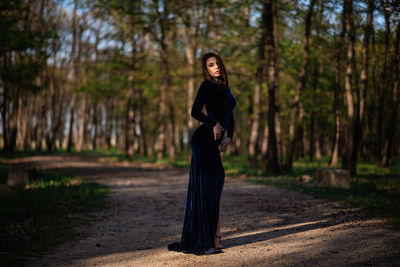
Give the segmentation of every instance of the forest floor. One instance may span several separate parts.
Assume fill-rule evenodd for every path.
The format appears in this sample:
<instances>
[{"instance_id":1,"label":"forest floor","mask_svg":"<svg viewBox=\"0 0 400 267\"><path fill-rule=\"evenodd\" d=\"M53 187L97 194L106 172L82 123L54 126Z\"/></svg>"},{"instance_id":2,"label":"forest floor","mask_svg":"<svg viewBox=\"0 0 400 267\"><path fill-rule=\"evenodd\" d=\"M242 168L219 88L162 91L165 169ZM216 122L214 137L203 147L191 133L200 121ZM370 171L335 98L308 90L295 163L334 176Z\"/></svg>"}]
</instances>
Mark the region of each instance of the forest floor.
<instances>
[{"instance_id":1,"label":"forest floor","mask_svg":"<svg viewBox=\"0 0 400 267\"><path fill-rule=\"evenodd\" d=\"M222 244L226 247L221 254L199 256L170 251L166 248L168 244L179 240L182 229L189 173L188 168L180 169L148 163L106 163L95 157L89 158L63 155L65 156L35 156L12 160L16 163L24 162L36 165L39 169L65 173L110 186L110 193L107 197L104 209L88 214L90 223L78 226L75 230L80 234L80 239L57 246L44 257L32 257L28 259L28 266L363 266L367 265L386 266L400 265L400 230L394 226L361 210L339 202L332 202L306 194L264 185L250 183L242 181L238 178L226 177L223 193L222 222Z\"/></svg>"}]
</instances>

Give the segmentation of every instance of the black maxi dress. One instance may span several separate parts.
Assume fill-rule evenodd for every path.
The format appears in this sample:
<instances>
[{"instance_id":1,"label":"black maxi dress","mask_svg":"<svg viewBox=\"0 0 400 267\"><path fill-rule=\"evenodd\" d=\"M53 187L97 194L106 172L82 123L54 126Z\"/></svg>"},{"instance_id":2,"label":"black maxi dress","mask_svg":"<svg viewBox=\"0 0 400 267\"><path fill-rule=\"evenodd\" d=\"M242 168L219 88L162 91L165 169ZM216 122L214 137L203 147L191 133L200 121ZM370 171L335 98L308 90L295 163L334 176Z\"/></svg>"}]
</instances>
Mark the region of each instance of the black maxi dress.
<instances>
[{"instance_id":1,"label":"black maxi dress","mask_svg":"<svg viewBox=\"0 0 400 267\"><path fill-rule=\"evenodd\" d=\"M234 121L233 110L236 105L236 101L231 92L229 87L225 89L223 85L217 84L209 80L205 79L200 86L196 95L191 112L192 117L198 120L202 123L193 133L190 139L192 154L186 205L182 235L180 242L176 242L168 246L169 250L179 251L201 255L207 253L208 249L213 248L216 234L219 212L219 204L222 190L224 185L225 173L220 156L219 145L227 131L227 136L232 139L234 131ZM220 139L215 140L213 128L218 121L224 129ZM204 104L206 107L207 115L202 112Z\"/></svg>"}]
</instances>

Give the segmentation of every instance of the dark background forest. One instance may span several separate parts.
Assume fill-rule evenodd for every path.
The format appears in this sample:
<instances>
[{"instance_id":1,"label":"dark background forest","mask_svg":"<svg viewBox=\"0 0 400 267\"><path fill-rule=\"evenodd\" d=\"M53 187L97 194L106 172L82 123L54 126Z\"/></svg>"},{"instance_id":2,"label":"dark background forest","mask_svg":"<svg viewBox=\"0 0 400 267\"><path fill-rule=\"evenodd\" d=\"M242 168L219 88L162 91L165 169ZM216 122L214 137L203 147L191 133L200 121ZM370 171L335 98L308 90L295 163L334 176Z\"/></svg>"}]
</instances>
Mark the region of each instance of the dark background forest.
<instances>
[{"instance_id":1,"label":"dark background forest","mask_svg":"<svg viewBox=\"0 0 400 267\"><path fill-rule=\"evenodd\" d=\"M297 0L246 0L172 1L146 0L129 1L119 0L24 0L26 1L0 1L0 38L1 148L6 151L77 151L105 149L119 149L127 158L136 156L166 158L173 162L180 156L190 154L188 140L199 123L190 116L191 105L202 79L200 60L203 53L210 51L217 52L223 59L229 75L230 88L238 103L234 111L235 131L232 144L227 151L231 155L245 155L249 166L277 174L291 171L294 162L300 158L317 159L326 158L330 166L337 166L351 171L355 176L358 161L375 161L384 166L389 166L400 154L399 107L399 45L400 39L399 2L394 0L343 0Z\"/></svg>"}]
</instances>

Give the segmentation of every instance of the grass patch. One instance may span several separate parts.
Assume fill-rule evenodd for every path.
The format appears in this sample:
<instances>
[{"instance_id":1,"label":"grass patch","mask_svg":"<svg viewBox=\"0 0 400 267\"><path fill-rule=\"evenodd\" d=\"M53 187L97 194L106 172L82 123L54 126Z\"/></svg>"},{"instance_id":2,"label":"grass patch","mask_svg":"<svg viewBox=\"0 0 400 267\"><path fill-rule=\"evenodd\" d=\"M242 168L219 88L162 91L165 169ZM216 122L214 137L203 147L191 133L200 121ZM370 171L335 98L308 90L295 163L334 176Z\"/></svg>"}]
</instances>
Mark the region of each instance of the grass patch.
<instances>
[{"instance_id":1,"label":"grass patch","mask_svg":"<svg viewBox=\"0 0 400 267\"><path fill-rule=\"evenodd\" d=\"M87 181L66 175L53 173L45 171L38 171L40 179L13 187L2 185L0 187L0 226L1 250L2 265L23 264L24 260L27 256L41 254L56 245L72 239L77 238L77 234L73 232L72 227L83 223L87 223L83 216L72 216L75 215L81 215L93 211L102 207L104 198L108 191L108 188L97 183Z\"/></svg>"},{"instance_id":2,"label":"grass patch","mask_svg":"<svg viewBox=\"0 0 400 267\"><path fill-rule=\"evenodd\" d=\"M296 177L306 174L312 176L315 168L324 167L328 167L328 158L324 158L311 162L306 157L295 162L293 166L293 172L277 176L267 173L261 169L252 169L247 167L247 155L232 156L227 155L224 160L224 164L226 175L230 175L234 177L245 177L245 181L275 186L296 191L309 193L315 196L335 201L341 201L349 203L355 206L360 207L372 212L378 216L386 218L395 225L400 226L400 159L394 159L393 164L389 167L381 167L378 162L359 162L357 165L357 181L353 183L351 189L346 189L316 186L311 183L304 183L297 181Z\"/></svg>"},{"instance_id":3,"label":"grass patch","mask_svg":"<svg viewBox=\"0 0 400 267\"><path fill-rule=\"evenodd\" d=\"M156 153L145 157L138 154L136 154L132 157L127 157L121 150L115 149L99 149L95 151L90 150L86 150L78 153L73 154L78 155L85 157L96 157L102 162L112 163L113 162L143 162L152 163L160 165L167 165L174 166L178 168L182 168L189 167L190 163L188 160L188 154L186 150L178 155L175 161L171 160L167 152L161 159L157 159Z\"/></svg>"},{"instance_id":4,"label":"grass patch","mask_svg":"<svg viewBox=\"0 0 400 267\"><path fill-rule=\"evenodd\" d=\"M342 201L351 204L355 206L364 208L372 212L376 215L386 218L391 222L399 226L400 226L400 193L398 192L388 191L379 189L376 184L372 184L364 180L360 180L359 184L355 184L349 189L322 187L314 185L310 183L305 184L297 181L292 177L277 176L279 177L249 177L244 180L251 182L275 186L296 191L309 193L315 196L324 198L335 201Z\"/></svg>"}]
</instances>

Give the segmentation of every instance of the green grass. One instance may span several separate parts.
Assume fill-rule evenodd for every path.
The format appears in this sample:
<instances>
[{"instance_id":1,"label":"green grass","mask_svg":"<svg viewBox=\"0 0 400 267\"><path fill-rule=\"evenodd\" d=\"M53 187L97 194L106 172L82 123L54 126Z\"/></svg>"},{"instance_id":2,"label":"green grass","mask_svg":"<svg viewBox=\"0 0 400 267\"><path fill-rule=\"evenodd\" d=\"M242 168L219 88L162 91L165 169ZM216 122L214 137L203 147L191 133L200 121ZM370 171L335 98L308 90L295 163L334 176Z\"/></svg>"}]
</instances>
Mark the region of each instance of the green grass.
<instances>
[{"instance_id":1,"label":"green grass","mask_svg":"<svg viewBox=\"0 0 400 267\"><path fill-rule=\"evenodd\" d=\"M164 155L161 159L157 159L156 154L151 155L144 157L136 153L133 157L126 157L122 151L117 149L99 149L95 151L90 150L86 150L81 152L75 152L74 155L80 155L84 157L96 157L100 160L104 162L145 162L157 164L162 165L169 165L174 166L178 168L182 168L189 167L191 163L187 161L188 155L186 150L181 153L177 156L176 161L171 161L168 154Z\"/></svg>"},{"instance_id":2,"label":"green grass","mask_svg":"<svg viewBox=\"0 0 400 267\"><path fill-rule=\"evenodd\" d=\"M30 255L41 254L56 245L77 238L77 234L73 232L72 227L83 223L87 223L84 214L98 209L103 206L103 200L109 189L100 184L79 179L71 176L41 171L38 172L40 179L13 187L4 185L0 185L0 221L1 249L2 253L1 258L1 265L8 265L23 264L26 257ZM73 217L74 214L81 215Z\"/></svg>"},{"instance_id":3,"label":"green grass","mask_svg":"<svg viewBox=\"0 0 400 267\"><path fill-rule=\"evenodd\" d=\"M393 223L400 226L400 192L389 191L380 189L378 185L362 179L356 186L355 184L349 189L334 188L317 186L310 183L305 184L297 181L292 177L277 176L279 177L249 177L244 180L251 182L271 185L296 191L309 193L315 196L324 198L335 201L343 201L351 204L355 206L364 208L372 212L376 215L386 218Z\"/></svg>"},{"instance_id":4,"label":"green grass","mask_svg":"<svg viewBox=\"0 0 400 267\"><path fill-rule=\"evenodd\" d=\"M57 155L65 153L70 153L65 150L55 151L42 151L30 150L26 150L20 151L22 150L16 150L12 152L8 152L6 151L0 150L0 160L16 158L32 156L41 155Z\"/></svg>"},{"instance_id":5,"label":"green grass","mask_svg":"<svg viewBox=\"0 0 400 267\"><path fill-rule=\"evenodd\" d=\"M296 177L307 174L312 177L315 168L322 167L328 167L328 158L324 158L311 162L306 158L300 159L293 164L293 173L288 173L278 176L266 173L263 169L251 169L247 167L246 155L234 156L227 155L224 160L224 165L226 174L234 177L244 177L246 181L251 182L265 184L307 193L320 197L336 201L343 201L370 211L374 214L386 218L396 225L400 226L400 159L394 159L393 164L389 167L381 167L378 162L359 162L357 165L357 178L352 184L351 189L346 189L316 186L312 182L308 183L304 183L297 181Z\"/></svg>"}]
</instances>

